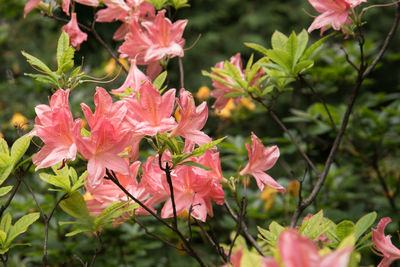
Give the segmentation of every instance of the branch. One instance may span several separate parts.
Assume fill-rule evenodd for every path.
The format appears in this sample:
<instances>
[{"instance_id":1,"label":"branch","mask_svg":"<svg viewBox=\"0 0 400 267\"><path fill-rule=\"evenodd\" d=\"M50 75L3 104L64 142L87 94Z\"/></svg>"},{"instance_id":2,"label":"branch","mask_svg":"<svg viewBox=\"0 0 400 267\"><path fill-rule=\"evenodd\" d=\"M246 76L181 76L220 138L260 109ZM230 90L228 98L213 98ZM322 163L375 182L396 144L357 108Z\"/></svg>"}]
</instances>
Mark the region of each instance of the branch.
<instances>
[{"instance_id":1,"label":"branch","mask_svg":"<svg viewBox=\"0 0 400 267\"><path fill-rule=\"evenodd\" d=\"M396 8L395 18L388 34L386 37L384 42L380 50L375 58L369 67L367 68L362 77L362 79L365 79L373 70L379 61L383 56L389 44L393 38L398 27L400 20L400 3L397 3Z\"/></svg>"},{"instance_id":2,"label":"branch","mask_svg":"<svg viewBox=\"0 0 400 267\"><path fill-rule=\"evenodd\" d=\"M242 231L247 241L252 244L252 245L257 251L260 255L264 256L264 254L261 248L256 241L251 235L248 230L247 226L246 226L245 222L242 222L241 225ZM238 218L237 216L230 206L228 201L226 201L225 200L224 205L230 215L234 220L234 221L238 222Z\"/></svg>"},{"instance_id":3,"label":"branch","mask_svg":"<svg viewBox=\"0 0 400 267\"><path fill-rule=\"evenodd\" d=\"M177 230L178 230L177 215L176 210L176 206L175 202L173 184L172 185L171 171L170 167L167 162L165 168L162 165L162 154L159 154L159 165L160 169L164 171L166 175L166 179L168 183L170 191L171 197L172 206L173 210L173 227Z\"/></svg>"},{"instance_id":4,"label":"branch","mask_svg":"<svg viewBox=\"0 0 400 267\"><path fill-rule=\"evenodd\" d=\"M93 267L95 262L98 255L103 252L104 249L103 244L101 237L101 233L99 232L97 232L96 235L97 236L99 241L100 247L95 249L95 254L94 254L91 262L90 267Z\"/></svg>"},{"instance_id":5,"label":"branch","mask_svg":"<svg viewBox=\"0 0 400 267\"><path fill-rule=\"evenodd\" d=\"M180 88L184 88L184 72L183 65L181 57L178 57L179 70L180 74Z\"/></svg>"},{"instance_id":6,"label":"branch","mask_svg":"<svg viewBox=\"0 0 400 267\"><path fill-rule=\"evenodd\" d=\"M9 197L7 201L4 205L1 206L0 212L0 216L1 218L5 210L10 204L15 195L18 190L21 183L21 180L17 179L17 182L13 189L13 190Z\"/></svg>"},{"instance_id":7,"label":"branch","mask_svg":"<svg viewBox=\"0 0 400 267\"><path fill-rule=\"evenodd\" d=\"M196 224L197 224L208 241L214 248L224 263L227 263L227 257L225 253L223 248L219 245L219 243L214 240L208 233L205 229L202 224L195 219Z\"/></svg>"}]
</instances>

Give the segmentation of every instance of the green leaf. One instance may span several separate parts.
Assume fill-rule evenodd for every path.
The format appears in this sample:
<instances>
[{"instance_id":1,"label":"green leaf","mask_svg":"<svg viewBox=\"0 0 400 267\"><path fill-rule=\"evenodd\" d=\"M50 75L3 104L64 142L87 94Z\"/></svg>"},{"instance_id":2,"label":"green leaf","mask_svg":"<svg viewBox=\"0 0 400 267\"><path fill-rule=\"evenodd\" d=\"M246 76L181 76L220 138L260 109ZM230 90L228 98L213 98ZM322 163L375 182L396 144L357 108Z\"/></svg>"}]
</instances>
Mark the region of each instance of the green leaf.
<instances>
[{"instance_id":1,"label":"green leaf","mask_svg":"<svg viewBox=\"0 0 400 267\"><path fill-rule=\"evenodd\" d=\"M64 31L63 30L58 40L57 51L57 61L59 69L62 64L62 57L64 54L69 48L69 35Z\"/></svg>"},{"instance_id":2,"label":"green leaf","mask_svg":"<svg viewBox=\"0 0 400 267\"><path fill-rule=\"evenodd\" d=\"M280 66L286 71L284 72L290 73L292 69L292 59L290 55L286 51L276 50L268 50L267 53L268 58L276 63Z\"/></svg>"},{"instance_id":3,"label":"green leaf","mask_svg":"<svg viewBox=\"0 0 400 267\"><path fill-rule=\"evenodd\" d=\"M55 75L50 69L47 65L37 58L23 51L21 52L27 59L27 60L30 64L39 68L43 71L47 73L47 74L51 76L55 79L56 79L56 77Z\"/></svg>"},{"instance_id":4,"label":"green leaf","mask_svg":"<svg viewBox=\"0 0 400 267\"><path fill-rule=\"evenodd\" d=\"M0 244L3 246L5 244L7 236L7 233L2 230L0 230Z\"/></svg>"},{"instance_id":5,"label":"green leaf","mask_svg":"<svg viewBox=\"0 0 400 267\"><path fill-rule=\"evenodd\" d=\"M222 137L224 138L221 138L206 144L199 147L194 150L191 154L191 156L196 157L203 155L208 149L210 149L223 141L226 137Z\"/></svg>"},{"instance_id":6,"label":"green leaf","mask_svg":"<svg viewBox=\"0 0 400 267\"><path fill-rule=\"evenodd\" d=\"M81 175L75 183L73 181L72 189L71 187L71 192L78 190L81 186L83 186L86 182L87 174L88 176L87 169L85 172L81 174Z\"/></svg>"},{"instance_id":7,"label":"green leaf","mask_svg":"<svg viewBox=\"0 0 400 267\"><path fill-rule=\"evenodd\" d=\"M282 33L276 30L273 34L271 38L271 44L273 49L284 50L286 50L286 46L288 41L288 37Z\"/></svg>"},{"instance_id":8,"label":"green leaf","mask_svg":"<svg viewBox=\"0 0 400 267\"><path fill-rule=\"evenodd\" d=\"M264 47L260 45L253 43L249 43L245 42L244 44L248 47L265 55L267 55L267 51L269 51Z\"/></svg>"},{"instance_id":9,"label":"green leaf","mask_svg":"<svg viewBox=\"0 0 400 267\"><path fill-rule=\"evenodd\" d=\"M9 154L8 144L7 143L4 138L0 138L0 152L4 153Z\"/></svg>"},{"instance_id":10,"label":"green leaf","mask_svg":"<svg viewBox=\"0 0 400 267\"><path fill-rule=\"evenodd\" d=\"M95 218L94 222L94 226L97 231L98 227L102 225L103 223L113 212L127 204L127 202L116 201L108 206Z\"/></svg>"},{"instance_id":11,"label":"green leaf","mask_svg":"<svg viewBox=\"0 0 400 267\"><path fill-rule=\"evenodd\" d=\"M208 167L193 161L184 161L186 162L182 162L179 164L177 165L183 165L195 167L201 168L208 171L213 169L209 167Z\"/></svg>"},{"instance_id":12,"label":"green leaf","mask_svg":"<svg viewBox=\"0 0 400 267\"><path fill-rule=\"evenodd\" d=\"M93 228L87 227L83 228L79 228L73 231L66 234L65 236L68 237L74 236L80 233L85 232L93 232Z\"/></svg>"},{"instance_id":13,"label":"green leaf","mask_svg":"<svg viewBox=\"0 0 400 267\"><path fill-rule=\"evenodd\" d=\"M343 239L338 246L337 249L341 249L347 247L356 245L355 244L355 237L353 233L351 233Z\"/></svg>"},{"instance_id":14,"label":"green leaf","mask_svg":"<svg viewBox=\"0 0 400 267\"><path fill-rule=\"evenodd\" d=\"M234 65L228 61L225 61L224 66L224 67L230 74L233 79L241 88L246 89L247 89L247 85L245 81L244 81L238 68Z\"/></svg>"},{"instance_id":15,"label":"green leaf","mask_svg":"<svg viewBox=\"0 0 400 267\"><path fill-rule=\"evenodd\" d=\"M163 72L156 77L153 82L153 87L154 85L159 92L161 88L166 79L167 75L167 71L165 71Z\"/></svg>"},{"instance_id":16,"label":"green leaf","mask_svg":"<svg viewBox=\"0 0 400 267\"><path fill-rule=\"evenodd\" d=\"M335 32L332 33L320 39L307 48L302 57L304 59L312 58L313 54L327 39L336 34Z\"/></svg>"},{"instance_id":17,"label":"green leaf","mask_svg":"<svg viewBox=\"0 0 400 267\"><path fill-rule=\"evenodd\" d=\"M10 164L9 166L3 169L2 167L0 170L0 185L3 184L3 183L9 176L13 169L13 164Z\"/></svg>"},{"instance_id":18,"label":"green leaf","mask_svg":"<svg viewBox=\"0 0 400 267\"><path fill-rule=\"evenodd\" d=\"M369 229L371 225L375 222L377 214L376 212L372 212L365 215L356 222L354 232L355 236L355 240L357 241L365 231Z\"/></svg>"},{"instance_id":19,"label":"green leaf","mask_svg":"<svg viewBox=\"0 0 400 267\"><path fill-rule=\"evenodd\" d=\"M76 218L82 219L90 223L94 222L92 217L89 213L86 203L82 195L78 192L74 192L66 199L65 199L60 202L60 206L63 210L63 211Z\"/></svg>"},{"instance_id":20,"label":"green leaf","mask_svg":"<svg viewBox=\"0 0 400 267\"><path fill-rule=\"evenodd\" d=\"M5 168L9 165L10 165L11 161L11 159L8 153L6 153L0 152L0 169Z\"/></svg>"},{"instance_id":21,"label":"green leaf","mask_svg":"<svg viewBox=\"0 0 400 267\"><path fill-rule=\"evenodd\" d=\"M13 186L8 186L4 187L1 187L0 190L0 197L4 196L5 195L12 190Z\"/></svg>"},{"instance_id":22,"label":"green leaf","mask_svg":"<svg viewBox=\"0 0 400 267\"><path fill-rule=\"evenodd\" d=\"M20 160L27 150L30 144L30 142L32 138L32 136L23 136L21 137L15 141L11 148L11 161L14 165Z\"/></svg>"},{"instance_id":23,"label":"green leaf","mask_svg":"<svg viewBox=\"0 0 400 267\"><path fill-rule=\"evenodd\" d=\"M307 31L304 29L297 35L298 43L296 53L295 62L297 62L302 56L307 46L309 38Z\"/></svg>"},{"instance_id":24,"label":"green leaf","mask_svg":"<svg viewBox=\"0 0 400 267\"><path fill-rule=\"evenodd\" d=\"M345 220L341 222L336 226L336 234L340 240L344 240L349 235L354 233L355 226L353 222L348 220Z\"/></svg>"},{"instance_id":25,"label":"green leaf","mask_svg":"<svg viewBox=\"0 0 400 267\"><path fill-rule=\"evenodd\" d=\"M286 49L287 52L290 57L290 64L291 68L295 65L296 61L296 55L298 47L298 40L296 35L293 31L292 33L289 37L287 42Z\"/></svg>"},{"instance_id":26,"label":"green leaf","mask_svg":"<svg viewBox=\"0 0 400 267\"><path fill-rule=\"evenodd\" d=\"M296 75L297 75L312 67L314 65L314 61L312 60L303 60L296 64L293 70L293 74Z\"/></svg>"},{"instance_id":27,"label":"green leaf","mask_svg":"<svg viewBox=\"0 0 400 267\"><path fill-rule=\"evenodd\" d=\"M69 193L71 190L70 180L68 176L60 175L52 175L45 173L40 173L39 175L40 179L50 184L63 189L66 193Z\"/></svg>"},{"instance_id":28,"label":"green leaf","mask_svg":"<svg viewBox=\"0 0 400 267\"><path fill-rule=\"evenodd\" d=\"M36 213L31 213L26 215L22 217L9 229L6 244L4 244L8 247L13 240L19 235L27 231L28 227L36 221L40 216L39 212L34 212Z\"/></svg>"},{"instance_id":29,"label":"green leaf","mask_svg":"<svg viewBox=\"0 0 400 267\"><path fill-rule=\"evenodd\" d=\"M12 221L12 217L10 213L9 212L7 213L1 218L0 225L0 230L1 230L7 233L9 230L11 226Z\"/></svg>"},{"instance_id":30,"label":"green leaf","mask_svg":"<svg viewBox=\"0 0 400 267\"><path fill-rule=\"evenodd\" d=\"M73 68L74 64L74 60L73 60L75 52L75 49L72 47L70 47L66 50L65 50L63 55L62 55L59 67L57 71L57 74L65 73L66 72Z\"/></svg>"},{"instance_id":31,"label":"green leaf","mask_svg":"<svg viewBox=\"0 0 400 267\"><path fill-rule=\"evenodd\" d=\"M24 73L25 76L31 77L40 82L46 84L58 85L58 84L57 80L50 76L41 74L36 74Z\"/></svg>"}]
</instances>

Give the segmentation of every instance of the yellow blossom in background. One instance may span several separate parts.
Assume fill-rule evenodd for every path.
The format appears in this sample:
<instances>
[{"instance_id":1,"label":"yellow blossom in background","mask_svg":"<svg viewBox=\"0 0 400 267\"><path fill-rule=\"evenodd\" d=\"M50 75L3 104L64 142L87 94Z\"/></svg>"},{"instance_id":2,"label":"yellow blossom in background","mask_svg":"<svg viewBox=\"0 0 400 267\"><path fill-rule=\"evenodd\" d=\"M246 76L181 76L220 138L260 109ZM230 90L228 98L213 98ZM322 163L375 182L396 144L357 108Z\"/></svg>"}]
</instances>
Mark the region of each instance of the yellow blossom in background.
<instances>
[{"instance_id":1,"label":"yellow blossom in background","mask_svg":"<svg viewBox=\"0 0 400 267\"><path fill-rule=\"evenodd\" d=\"M86 192L83 196L84 200L86 201L94 199L94 198L87 190Z\"/></svg>"},{"instance_id":2,"label":"yellow blossom in background","mask_svg":"<svg viewBox=\"0 0 400 267\"><path fill-rule=\"evenodd\" d=\"M87 121L84 119L82 119L81 122L81 126L82 128L86 128L87 124Z\"/></svg>"},{"instance_id":3,"label":"yellow blossom in background","mask_svg":"<svg viewBox=\"0 0 400 267\"><path fill-rule=\"evenodd\" d=\"M205 86L201 86L197 92L195 96L197 100L201 101L203 100L207 100L210 96L210 91L209 87Z\"/></svg>"},{"instance_id":4,"label":"yellow blossom in background","mask_svg":"<svg viewBox=\"0 0 400 267\"><path fill-rule=\"evenodd\" d=\"M27 128L26 124L28 121L28 119L26 117L19 113L15 113L12 118L11 117L10 124L11 126L21 128L22 130L26 130Z\"/></svg>"},{"instance_id":5,"label":"yellow blossom in background","mask_svg":"<svg viewBox=\"0 0 400 267\"><path fill-rule=\"evenodd\" d=\"M2 132L0 132L0 138L4 138L4 134L3 136Z\"/></svg>"},{"instance_id":6,"label":"yellow blossom in background","mask_svg":"<svg viewBox=\"0 0 400 267\"><path fill-rule=\"evenodd\" d=\"M294 180L292 180L289 184L287 188L287 193L293 196L299 196L299 189L300 185L298 181Z\"/></svg>"},{"instance_id":7,"label":"yellow blossom in background","mask_svg":"<svg viewBox=\"0 0 400 267\"><path fill-rule=\"evenodd\" d=\"M241 98L241 106L242 106L251 111L255 110L256 106L255 105L252 101L251 98Z\"/></svg>"},{"instance_id":8,"label":"yellow blossom in background","mask_svg":"<svg viewBox=\"0 0 400 267\"><path fill-rule=\"evenodd\" d=\"M119 66L113 57L107 63L105 67L104 68L104 72L108 75L110 75L114 73ZM127 69L129 69L129 66L127 60L122 58L119 58L119 62Z\"/></svg>"},{"instance_id":9,"label":"yellow blossom in background","mask_svg":"<svg viewBox=\"0 0 400 267\"><path fill-rule=\"evenodd\" d=\"M260 197L261 199L265 201L264 208L265 211L267 211L271 210L274 205L275 201L275 197L278 191L278 190L271 187L266 186Z\"/></svg>"},{"instance_id":10,"label":"yellow blossom in background","mask_svg":"<svg viewBox=\"0 0 400 267\"><path fill-rule=\"evenodd\" d=\"M229 99L229 100L225 107L220 111L216 111L216 115L217 115L222 118L227 119L231 117L232 110L236 109L235 108L235 105L233 99Z\"/></svg>"},{"instance_id":11,"label":"yellow blossom in background","mask_svg":"<svg viewBox=\"0 0 400 267\"><path fill-rule=\"evenodd\" d=\"M251 178L249 177L246 178L242 180L242 182L243 186L246 181L246 187L249 187L251 182Z\"/></svg>"},{"instance_id":12,"label":"yellow blossom in background","mask_svg":"<svg viewBox=\"0 0 400 267\"><path fill-rule=\"evenodd\" d=\"M180 110L181 109L177 108L174 113L174 116L177 122L179 123L181 116Z\"/></svg>"},{"instance_id":13,"label":"yellow blossom in background","mask_svg":"<svg viewBox=\"0 0 400 267\"><path fill-rule=\"evenodd\" d=\"M183 256L186 254L185 250L183 250L184 247L182 242L179 238L178 244L177 242L176 247L180 249L176 251L178 252L178 253Z\"/></svg>"}]
</instances>

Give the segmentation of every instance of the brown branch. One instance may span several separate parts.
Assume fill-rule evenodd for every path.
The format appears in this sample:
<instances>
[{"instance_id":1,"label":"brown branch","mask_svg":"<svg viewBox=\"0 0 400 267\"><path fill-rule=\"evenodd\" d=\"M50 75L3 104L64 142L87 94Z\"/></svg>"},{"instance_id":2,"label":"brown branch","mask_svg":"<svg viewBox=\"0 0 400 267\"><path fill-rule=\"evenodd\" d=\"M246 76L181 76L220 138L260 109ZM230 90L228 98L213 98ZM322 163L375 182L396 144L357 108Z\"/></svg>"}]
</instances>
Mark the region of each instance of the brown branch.
<instances>
[{"instance_id":1,"label":"brown branch","mask_svg":"<svg viewBox=\"0 0 400 267\"><path fill-rule=\"evenodd\" d=\"M184 72L183 65L181 57L178 57L179 70L180 74L180 88L184 88Z\"/></svg>"},{"instance_id":2,"label":"brown branch","mask_svg":"<svg viewBox=\"0 0 400 267\"><path fill-rule=\"evenodd\" d=\"M22 182L18 179L17 178L17 182L16 184L13 188L13 190L8 199L7 198L7 202L3 205L1 207L0 212L0 216L1 218L5 210L10 204L12 200L16 194L16 193L18 190L21 183Z\"/></svg>"},{"instance_id":3,"label":"brown branch","mask_svg":"<svg viewBox=\"0 0 400 267\"><path fill-rule=\"evenodd\" d=\"M101 237L101 233L99 232L97 232L96 235L98 239L100 246L100 247L95 249L95 253L94 254L91 262L90 267L93 267L95 263L96 259L99 254L103 252L104 248L103 243Z\"/></svg>"},{"instance_id":4,"label":"brown branch","mask_svg":"<svg viewBox=\"0 0 400 267\"><path fill-rule=\"evenodd\" d=\"M246 239L257 251L260 255L264 256L264 254L261 248L256 241L251 235L248 230L247 226L244 221L241 224L242 231ZM224 205L230 215L234 220L234 221L238 222L238 218L237 216L230 206L228 201L225 200L225 201Z\"/></svg>"},{"instance_id":5,"label":"brown branch","mask_svg":"<svg viewBox=\"0 0 400 267\"><path fill-rule=\"evenodd\" d=\"M301 82L306 86L309 88L312 93L324 107L325 111L326 111L330 121L332 127L337 134L338 132L338 130L331 114L326 103L319 95L309 83L304 79L303 75L300 74L299 76L300 82Z\"/></svg>"},{"instance_id":6,"label":"brown branch","mask_svg":"<svg viewBox=\"0 0 400 267\"><path fill-rule=\"evenodd\" d=\"M196 224L197 224L208 241L213 247L224 263L227 263L227 257L225 253L223 248L220 246L218 242L211 237L205 229L203 225L197 220L195 219Z\"/></svg>"}]
</instances>

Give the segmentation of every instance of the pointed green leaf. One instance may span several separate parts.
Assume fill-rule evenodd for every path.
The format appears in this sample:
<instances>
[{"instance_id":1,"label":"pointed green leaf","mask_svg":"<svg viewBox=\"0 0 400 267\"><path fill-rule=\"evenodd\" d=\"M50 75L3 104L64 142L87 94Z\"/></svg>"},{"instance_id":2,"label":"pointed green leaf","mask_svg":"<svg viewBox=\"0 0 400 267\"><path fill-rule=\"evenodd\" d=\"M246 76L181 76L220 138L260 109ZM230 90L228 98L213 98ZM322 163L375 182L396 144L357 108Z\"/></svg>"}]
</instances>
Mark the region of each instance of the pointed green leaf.
<instances>
[{"instance_id":1,"label":"pointed green leaf","mask_svg":"<svg viewBox=\"0 0 400 267\"><path fill-rule=\"evenodd\" d=\"M320 39L307 48L302 57L304 59L312 58L313 54L327 39L336 34L335 32L332 33Z\"/></svg>"},{"instance_id":2,"label":"pointed green leaf","mask_svg":"<svg viewBox=\"0 0 400 267\"><path fill-rule=\"evenodd\" d=\"M1 218L0 225L0 230L1 230L7 233L9 230L11 226L12 221L12 217L10 213L9 212L7 213Z\"/></svg>"},{"instance_id":3,"label":"pointed green leaf","mask_svg":"<svg viewBox=\"0 0 400 267\"><path fill-rule=\"evenodd\" d=\"M4 138L0 138L0 152L4 153L9 154L8 144L7 143Z\"/></svg>"},{"instance_id":4,"label":"pointed green leaf","mask_svg":"<svg viewBox=\"0 0 400 267\"><path fill-rule=\"evenodd\" d=\"M286 50L286 46L288 41L288 37L282 33L276 30L273 34L271 38L271 44L273 49L282 50Z\"/></svg>"},{"instance_id":5,"label":"pointed green leaf","mask_svg":"<svg viewBox=\"0 0 400 267\"><path fill-rule=\"evenodd\" d=\"M206 144L199 147L194 150L191 154L191 156L196 157L200 156L204 154L206 150L210 149L223 141L226 137L222 137L224 138L221 138Z\"/></svg>"},{"instance_id":6,"label":"pointed green leaf","mask_svg":"<svg viewBox=\"0 0 400 267\"><path fill-rule=\"evenodd\" d=\"M267 53L268 58L276 63L280 66L286 71L284 72L290 73L292 68L292 57L286 51L276 50L268 50Z\"/></svg>"},{"instance_id":7,"label":"pointed green leaf","mask_svg":"<svg viewBox=\"0 0 400 267\"><path fill-rule=\"evenodd\" d=\"M69 47L69 38L68 34L64 31L63 30L58 40L57 51L57 61L59 69L62 64L62 57Z\"/></svg>"},{"instance_id":8,"label":"pointed green leaf","mask_svg":"<svg viewBox=\"0 0 400 267\"><path fill-rule=\"evenodd\" d=\"M12 190L13 186L8 186L4 187L1 187L0 190L0 197L4 196L5 195Z\"/></svg>"},{"instance_id":9,"label":"pointed green leaf","mask_svg":"<svg viewBox=\"0 0 400 267\"><path fill-rule=\"evenodd\" d=\"M39 175L40 179L48 183L57 187L61 188L68 193L71 191L70 185L70 181L69 177L62 175L50 175L46 173L40 173Z\"/></svg>"},{"instance_id":10,"label":"pointed green leaf","mask_svg":"<svg viewBox=\"0 0 400 267\"><path fill-rule=\"evenodd\" d=\"M10 165L4 168L0 168L0 185L3 184L4 181L8 178L11 173L13 169L13 164L10 164Z\"/></svg>"},{"instance_id":11,"label":"pointed green leaf","mask_svg":"<svg viewBox=\"0 0 400 267\"><path fill-rule=\"evenodd\" d=\"M247 88L247 84L246 83L243 79L239 70L236 66L231 63L227 61L225 61L224 66L225 69L229 72L230 76L241 88L245 89Z\"/></svg>"},{"instance_id":12,"label":"pointed green leaf","mask_svg":"<svg viewBox=\"0 0 400 267\"><path fill-rule=\"evenodd\" d=\"M74 236L80 233L85 232L93 232L93 229L89 227L85 227L87 228L80 228L66 234L65 236L68 237Z\"/></svg>"},{"instance_id":13,"label":"pointed green leaf","mask_svg":"<svg viewBox=\"0 0 400 267\"><path fill-rule=\"evenodd\" d=\"M12 241L19 235L25 232L31 224L33 224L40 216L40 212L35 212L37 213L32 213L25 215L22 217L9 229L6 244L6 246L9 246Z\"/></svg>"},{"instance_id":14,"label":"pointed green leaf","mask_svg":"<svg viewBox=\"0 0 400 267\"><path fill-rule=\"evenodd\" d=\"M6 241L7 235L7 233L1 230L0 231L0 242L1 246L5 246L4 245Z\"/></svg>"},{"instance_id":15,"label":"pointed green leaf","mask_svg":"<svg viewBox=\"0 0 400 267\"><path fill-rule=\"evenodd\" d=\"M314 61L312 60L303 60L296 64L295 68L294 66L293 74L296 75L297 75L312 67L314 65Z\"/></svg>"},{"instance_id":16,"label":"pointed green leaf","mask_svg":"<svg viewBox=\"0 0 400 267\"><path fill-rule=\"evenodd\" d=\"M11 148L11 160L14 165L20 160L27 150L30 144L30 142L32 138L32 136L23 136L21 137L15 141Z\"/></svg>"},{"instance_id":17,"label":"pointed green leaf","mask_svg":"<svg viewBox=\"0 0 400 267\"><path fill-rule=\"evenodd\" d=\"M117 202L114 202L108 206L95 218L94 223L94 228L96 229L103 224L104 220L113 213L113 212L127 204L127 202L115 201Z\"/></svg>"},{"instance_id":18,"label":"pointed green leaf","mask_svg":"<svg viewBox=\"0 0 400 267\"><path fill-rule=\"evenodd\" d=\"M31 77L40 82L45 84L58 85L58 84L57 80L50 76L49 75L37 74L24 73L25 76Z\"/></svg>"},{"instance_id":19,"label":"pointed green leaf","mask_svg":"<svg viewBox=\"0 0 400 267\"><path fill-rule=\"evenodd\" d=\"M298 47L298 40L296 35L293 31L292 33L289 37L287 42L286 49L287 52L290 57L290 67L292 68L296 62L296 55Z\"/></svg>"},{"instance_id":20,"label":"pointed green leaf","mask_svg":"<svg viewBox=\"0 0 400 267\"><path fill-rule=\"evenodd\" d=\"M245 42L247 43L243 43L248 47L265 55L267 55L267 49L264 47L260 45L253 43L249 43Z\"/></svg>"},{"instance_id":21,"label":"pointed green leaf","mask_svg":"<svg viewBox=\"0 0 400 267\"><path fill-rule=\"evenodd\" d=\"M11 159L8 153L6 153L0 152L0 169L4 168L11 164Z\"/></svg>"},{"instance_id":22,"label":"pointed green leaf","mask_svg":"<svg viewBox=\"0 0 400 267\"><path fill-rule=\"evenodd\" d=\"M355 226L353 222L348 220L345 220L341 222L336 226L336 234L340 240L344 240L349 235L354 233Z\"/></svg>"},{"instance_id":23,"label":"pointed green leaf","mask_svg":"<svg viewBox=\"0 0 400 267\"><path fill-rule=\"evenodd\" d=\"M62 55L59 67L57 71L57 74L65 73L66 72L73 68L74 64L74 60L73 60L75 52L75 49L72 47L70 47L66 50L65 50L63 55Z\"/></svg>"},{"instance_id":24,"label":"pointed green leaf","mask_svg":"<svg viewBox=\"0 0 400 267\"><path fill-rule=\"evenodd\" d=\"M307 46L309 38L307 31L304 29L300 32L301 33L297 35L298 43L295 60L294 62L297 62L302 56Z\"/></svg>"},{"instance_id":25,"label":"pointed green leaf","mask_svg":"<svg viewBox=\"0 0 400 267\"><path fill-rule=\"evenodd\" d=\"M27 59L27 60L30 64L39 68L43 71L45 72L49 75L56 79L56 77L55 75L50 69L47 65L37 58L23 51L21 52Z\"/></svg>"},{"instance_id":26,"label":"pointed green leaf","mask_svg":"<svg viewBox=\"0 0 400 267\"><path fill-rule=\"evenodd\" d=\"M184 161L186 162L182 162L178 165L183 165L195 167L201 168L208 171L213 169L209 167L208 167L193 161Z\"/></svg>"},{"instance_id":27,"label":"pointed green leaf","mask_svg":"<svg viewBox=\"0 0 400 267\"><path fill-rule=\"evenodd\" d=\"M365 215L356 222L354 232L355 236L355 240L357 241L365 231L369 229L374 222L375 222L377 214L376 212L372 212Z\"/></svg>"},{"instance_id":28,"label":"pointed green leaf","mask_svg":"<svg viewBox=\"0 0 400 267\"><path fill-rule=\"evenodd\" d=\"M159 91L161 88L166 79L167 75L167 71L165 71L160 74L154 79L153 84L156 88Z\"/></svg>"},{"instance_id":29,"label":"pointed green leaf","mask_svg":"<svg viewBox=\"0 0 400 267\"><path fill-rule=\"evenodd\" d=\"M94 222L92 217L89 213L86 203L82 195L78 192L74 192L66 199L65 199L60 202L60 206L63 210L63 211L76 218L82 219L90 223Z\"/></svg>"}]
</instances>

